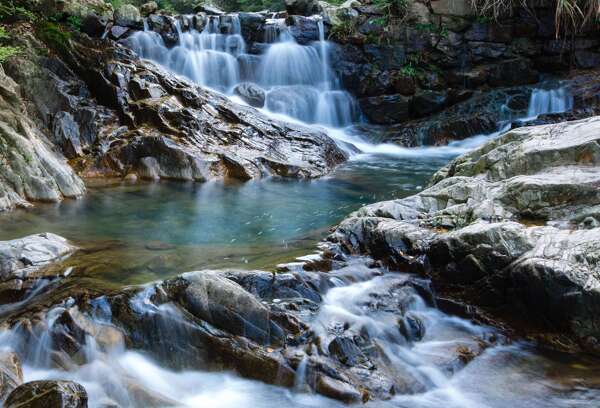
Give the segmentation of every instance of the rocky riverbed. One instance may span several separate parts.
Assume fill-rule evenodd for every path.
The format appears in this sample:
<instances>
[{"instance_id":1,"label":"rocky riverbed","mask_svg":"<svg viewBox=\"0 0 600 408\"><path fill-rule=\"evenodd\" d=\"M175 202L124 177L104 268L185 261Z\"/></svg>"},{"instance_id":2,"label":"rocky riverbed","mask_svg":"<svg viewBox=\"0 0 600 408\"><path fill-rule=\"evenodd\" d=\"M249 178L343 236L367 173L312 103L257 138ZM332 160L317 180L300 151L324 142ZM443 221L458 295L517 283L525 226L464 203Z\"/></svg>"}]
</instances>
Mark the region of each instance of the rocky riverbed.
<instances>
[{"instance_id":1,"label":"rocky riverbed","mask_svg":"<svg viewBox=\"0 0 600 408\"><path fill-rule=\"evenodd\" d=\"M312 1L288 0L286 12L226 13L213 6L198 5L193 14L175 15L153 4L112 6L100 0L27 2L27 8L2 21L0 38L19 50L0 65L0 347L0 401L8 407L306 406L441 407L595 407L600 397L600 136L597 27L585 27L561 46L546 4L535 5L536 20L522 9L491 22L476 17L468 2L411 2L399 13L367 0L334 6Z\"/></svg>"}]
</instances>

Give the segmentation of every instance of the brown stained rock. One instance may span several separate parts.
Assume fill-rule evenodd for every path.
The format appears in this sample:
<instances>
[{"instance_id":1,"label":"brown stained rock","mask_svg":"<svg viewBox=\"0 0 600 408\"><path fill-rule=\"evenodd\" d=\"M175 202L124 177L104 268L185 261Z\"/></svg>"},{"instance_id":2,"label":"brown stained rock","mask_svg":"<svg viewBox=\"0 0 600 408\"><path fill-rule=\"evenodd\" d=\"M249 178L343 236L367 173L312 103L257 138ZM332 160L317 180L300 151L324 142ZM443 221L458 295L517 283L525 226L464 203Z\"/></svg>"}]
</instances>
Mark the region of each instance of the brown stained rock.
<instances>
[{"instance_id":1,"label":"brown stained rock","mask_svg":"<svg viewBox=\"0 0 600 408\"><path fill-rule=\"evenodd\" d=\"M13 390L6 399L4 406L7 408L46 408L50 407L55 408L87 408L88 398L87 393L83 386L77 383L69 381L33 381L21 385Z\"/></svg>"}]
</instances>

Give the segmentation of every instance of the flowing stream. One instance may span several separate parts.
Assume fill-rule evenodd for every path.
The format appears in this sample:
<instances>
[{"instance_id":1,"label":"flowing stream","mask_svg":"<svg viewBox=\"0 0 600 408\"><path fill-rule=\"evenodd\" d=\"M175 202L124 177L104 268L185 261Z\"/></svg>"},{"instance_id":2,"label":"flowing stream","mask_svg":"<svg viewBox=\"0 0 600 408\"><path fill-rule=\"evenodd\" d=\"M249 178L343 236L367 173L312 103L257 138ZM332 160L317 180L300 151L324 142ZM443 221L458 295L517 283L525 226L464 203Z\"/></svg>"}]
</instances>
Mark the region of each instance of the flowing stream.
<instances>
[{"instance_id":1,"label":"flowing stream","mask_svg":"<svg viewBox=\"0 0 600 408\"><path fill-rule=\"evenodd\" d=\"M414 194L425 187L430 176L452 158L479 145L510 127L509 123L498 123L498 133L477 136L441 147L404 148L396 145L371 143L366 135L353 133L348 126L361 121L360 109L352 96L343 89L328 63L329 47L321 20L317 22L320 40L310 45L297 44L282 20L271 20L265 34L266 49L257 55L249 53L236 15L208 19L203 32L178 26L179 43L167 48L161 36L147 28L133 35L127 42L142 56L192 80L236 99L235 86L249 81L266 90L265 114L322 126L343 146L354 145L359 152L327 178L311 181L260 180L243 183L111 183L92 186L85 199L53 205L46 204L0 216L0 239L10 239L47 230L61 235L85 249L59 265L59 270L73 270L66 280L77 279L79 285L123 286L167 278L189 270L220 267L269 268L314 251L315 245L329 233L327 229L364 204ZM455 359L457 348L476 345L480 339L502 336L494 330L439 311L402 283L416 277L367 267L361 259L330 275L330 286L317 313L304 317L307 324L329 342L329 328L340 324L357 333L365 331L377 343L393 372L413 378L418 392L397 395L389 401L370 402L367 406L419 408L450 407L597 407L600 396L600 362L588 358L547 353L525 344L502 344L488 348L463 368ZM0 347L19 350L25 359L25 380L49 378L74 379L86 387L92 406L141 406L130 384L158 393L180 406L203 407L337 407L343 404L304 392L310 376L308 359L300 362L293 391L240 378L230 373L170 370L142 350L130 350L120 343L103 352L91 338L79 363L65 370L52 364L47 351L53 343L49 332L61 311L70 306L69 301L49 311L34 341L24 345L20 327L0 332ZM573 100L564 89L533 88L528 110L520 119L530 120L544 113L562 112L571 108ZM405 315L421 323L410 342L397 331L398 309L387 307L364 307L388 296L401 303ZM40 284L19 304L0 306L5 313L33 300L46 287ZM180 317L167 307L157 310L174 328ZM111 326L110 316L91 316L99 324ZM143 310L149 299L138 299Z\"/></svg>"}]
</instances>

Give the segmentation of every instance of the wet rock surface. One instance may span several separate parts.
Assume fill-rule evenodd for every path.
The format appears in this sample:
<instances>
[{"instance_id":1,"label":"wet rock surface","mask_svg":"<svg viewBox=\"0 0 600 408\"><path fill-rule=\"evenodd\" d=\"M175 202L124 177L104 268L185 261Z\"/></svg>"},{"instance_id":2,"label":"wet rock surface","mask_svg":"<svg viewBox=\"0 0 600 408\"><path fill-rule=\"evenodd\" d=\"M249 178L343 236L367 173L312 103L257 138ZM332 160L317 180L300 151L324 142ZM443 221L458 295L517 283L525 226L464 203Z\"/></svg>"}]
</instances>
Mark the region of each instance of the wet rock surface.
<instances>
[{"instance_id":1,"label":"wet rock surface","mask_svg":"<svg viewBox=\"0 0 600 408\"><path fill-rule=\"evenodd\" d=\"M114 44L98 52L91 43L78 49L78 68L82 76L90 81L91 91L110 107L114 108L129 126L101 144L108 143L109 148L98 157L83 160L84 174L107 173L127 174L139 172L142 177L188 180L204 180L227 177L243 179L257 178L266 175L306 178L323 176L346 158L333 141L323 133L300 126L271 120L250 108L237 105L223 97L168 74L152 64L141 61L125 48ZM99 58L103 61L98 70L89 71L90 63Z\"/></svg>"},{"instance_id":2,"label":"wet rock surface","mask_svg":"<svg viewBox=\"0 0 600 408\"><path fill-rule=\"evenodd\" d=\"M598 135L599 117L584 120L513 130L475 150L454 160L434 176L430 187L415 196L366 206L341 223L331 238L352 253L367 253L395 268L430 272L436 287L441 291L447 291L501 315L509 310L512 316L522 313L549 333L565 334L584 348L598 352L599 326L597 318L600 282L598 259L598 217L600 170L600 155Z\"/></svg>"},{"instance_id":3,"label":"wet rock surface","mask_svg":"<svg viewBox=\"0 0 600 408\"><path fill-rule=\"evenodd\" d=\"M9 241L0 241L0 280L7 280L13 278L26 278L30 275L51 264L60 261L75 252L76 248L67 241L66 239L51 233L43 233Z\"/></svg>"},{"instance_id":4,"label":"wet rock surface","mask_svg":"<svg viewBox=\"0 0 600 408\"><path fill-rule=\"evenodd\" d=\"M10 408L24 407L39 408L45 407L68 408L87 408L88 398L85 388L81 385L77 383L68 381L33 381L21 385L11 392L5 402L5 407Z\"/></svg>"}]
</instances>

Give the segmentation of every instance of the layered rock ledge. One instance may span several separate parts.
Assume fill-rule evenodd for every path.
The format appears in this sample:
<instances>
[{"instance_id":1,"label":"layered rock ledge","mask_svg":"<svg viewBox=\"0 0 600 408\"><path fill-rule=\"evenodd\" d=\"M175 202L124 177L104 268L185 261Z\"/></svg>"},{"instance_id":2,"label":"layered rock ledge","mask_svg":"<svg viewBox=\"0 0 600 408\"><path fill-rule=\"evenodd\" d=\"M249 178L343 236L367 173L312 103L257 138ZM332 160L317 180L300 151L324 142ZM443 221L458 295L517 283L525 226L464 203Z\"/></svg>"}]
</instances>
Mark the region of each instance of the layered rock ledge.
<instances>
[{"instance_id":1,"label":"layered rock ledge","mask_svg":"<svg viewBox=\"0 0 600 408\"><path fill-rule=\"evenodd\" d=\"M83 34L76 34L60 43L42 42L37 31L28 23L11 26L13 42L23 52L3 64L4 71L0 71L0 163L5 163L0 170L0 211L28 205L33 201L59 201L66 197L79 197L86 191L80 177L121 177L194 181L230 178L245 180L267 176L302 178L315 178L326 174L346 159L346 155L324 131L271 119L254 108L235 104L221 94L203 88L165 71L158 66L141 60L128 48L109 39L91 39Z\"/></svg>"},{"instance_id":2,"label":"layered rock ledge","mask_svg":"<svg viewBox=\"0 0 600 408\"><path fill-rule=\"evenodd\" d=\"M368 254L395 269L429 274L437 291L478 306L483 313L510 322L522 334L531 335L560 347L580 346L597 353L600 349L600 116L583 120L513 130L475 150L456 159L434 175L431 186L417 195L402 199L378 203L361 208L340 224L329 239L352 253Z\"/></svg>"}]
</instances>

